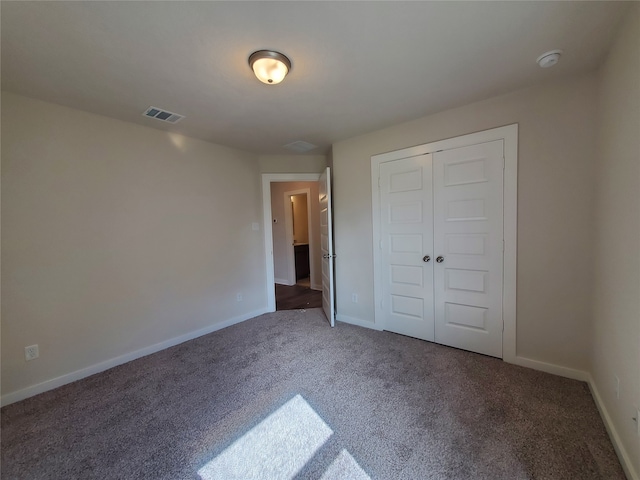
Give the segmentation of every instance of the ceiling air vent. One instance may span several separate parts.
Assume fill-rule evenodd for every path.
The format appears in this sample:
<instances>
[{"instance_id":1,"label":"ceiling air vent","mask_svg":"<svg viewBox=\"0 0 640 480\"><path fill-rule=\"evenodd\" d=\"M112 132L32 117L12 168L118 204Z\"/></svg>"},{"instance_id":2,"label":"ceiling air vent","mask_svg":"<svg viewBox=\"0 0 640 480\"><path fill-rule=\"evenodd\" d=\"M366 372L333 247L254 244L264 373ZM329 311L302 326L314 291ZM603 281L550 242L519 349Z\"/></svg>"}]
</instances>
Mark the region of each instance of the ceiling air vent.
<instances>
[{"instance_id":1,"label":"ceiling air vent","mask_svg":"<svg viewBox=\"0 0 640 480\"><path fill-rule=\"evenodd\" d=\"M313 150L319 147L308 142L302 141L296 141L285 145L283 147L298 153L302 153Z\"/></svg>"},{"instance_id":2,"label":"ceiling air vent","mask_svg":"<svg viewBox=\"0 0 640 480\"><path fill-rule=\"evenodd\" d=\"M155 107L149 107L143 114L143 116L154 118L162 121L174 124L183 119L185 116L174 113Z\"/></svg>"}]
</instances>

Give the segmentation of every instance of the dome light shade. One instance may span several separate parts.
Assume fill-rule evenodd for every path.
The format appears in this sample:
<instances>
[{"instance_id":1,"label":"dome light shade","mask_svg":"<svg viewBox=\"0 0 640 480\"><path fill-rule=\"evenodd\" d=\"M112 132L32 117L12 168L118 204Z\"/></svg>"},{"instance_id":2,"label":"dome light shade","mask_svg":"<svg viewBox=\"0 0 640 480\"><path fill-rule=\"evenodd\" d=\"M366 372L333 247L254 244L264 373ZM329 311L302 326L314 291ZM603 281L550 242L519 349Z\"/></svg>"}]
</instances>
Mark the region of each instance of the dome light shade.
<instances>
[{"instance_id":1,"label":"dome light shade","mask_svg":"<svg viewBox=\"0 0 640 480\"><path fill-rule=\"evenodd\" d=\"M272 85L280 83L285 77L291 69L291 62L286 56L278 52L265 50L261 50L253 53L249 58L249 64L253 70L257 78L263 83Z\"/></svg>"}]
</instances>

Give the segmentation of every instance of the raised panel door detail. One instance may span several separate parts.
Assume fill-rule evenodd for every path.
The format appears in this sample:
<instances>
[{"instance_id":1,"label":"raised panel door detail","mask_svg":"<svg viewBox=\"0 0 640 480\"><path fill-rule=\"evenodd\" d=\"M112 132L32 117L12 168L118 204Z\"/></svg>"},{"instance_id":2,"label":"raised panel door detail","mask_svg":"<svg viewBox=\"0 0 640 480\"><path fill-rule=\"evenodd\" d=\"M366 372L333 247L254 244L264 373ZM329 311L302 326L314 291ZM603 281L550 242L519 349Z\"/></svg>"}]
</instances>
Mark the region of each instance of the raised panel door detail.
<instances>
[{"instance_id":1,"label":"raised panel door detail","mask_svg":"<svg viewBox=\"0 0 640 480\"><path fill-rule=\"evenodd\" d=\"M482 256L486 254L485 243L486 239L486 235L482 234L450 234L445 236L445 251L447 254L462 255L471 255Z\"/></svg>"},{"instance_id":2,"label":"raised panel door detail","mask_svg":"<svg viewBox=\"0 0 640 480\"><path fill-rule=\"evenodd\" d=\"M445 314L445 320L446 324L456 327L461 327L486 332L486 320L487 308L467 305L457 304L446 302L444 310Z\"/></svg>"},{"instance_id":3,"label":"raised panel door detail","mask_svg":"<svg viewBox=\"0 0 640 480\"><path fill-rule=\"evenodd\" d=\"M329 240L327 236L321 236L321 250L324 251L328 251L329 249Z\"/></svg>"},{"instance_id":4,"label":"raised panel door detail","mask_svg":"<svg viewBox=\"0 0 640 480\"><path fill-rule=\"evenodd\" d=\"M391 311L395 314L422 320L423 319L424 305L424 299L412 297L396 295L391 295Z\"/></svg>"},{"instance_id":5,"label":"raised panel door detail","mask_svg":"<svg viewBox=\"0 0 640 480\"><path fill-rule=\"evenodd\" d=\"M469 199L465 200L455 200L447 202L447 221L455 221L486 220L487 218L485 208L485 203L484 199Z\"/></svg>"},{"instance_id":6,"label":"raised panel door detail","mask_svg":"<svg viewBox=\"0 0 640 480\"><path fill-rule=\"evenodd\" d=\"M423 252L423 243L424 239L422 234L407 235L393 234L389 236L389 253L412 253L418 256Z\"/></svg>"},{"instance_id":7,"label":"raised panel door detail","mask_svg":"<svg viewBox=\"0 0 640 480\"><path fill-rule=\"evenodd\" d=\"M390 274L391 283L395 285L411 285L421 287L423 286L423 266L418 266L396 265L391 265L390 268L391 269Z\"/></svg>"},{"instance_id":8,"label":"raised panel door detail","mask_svg":"<svg viewBox=\"0 0 640 480\"><path fill-rule=\"evenodd\" d=\"M423 186L422 181L422 169L418 168L410 171L394 173L390 175L389 184L389 193L396 193L410 191L421 190Z\"/></svg>"},{"instance_id":9,"label":"raised panel door detail","mask_svg":"<svg viewBox=\"0 0 640 480\"><path fill-rule=\"evenodd\" d=\"M422 202L413 202L415 203L399 204L391 204L389 207L389 223L422 223Z\"/></svg>"},{"instance_id":10,"label":"raised panel door detail","mask_svg":"<svg viewBox=\"0 0 640 480\"><path fill-rule=\"evenodd\" d=\"M488 181L485 172L485 159L473 159L462 162L452 163L445 165L444 172L444 186L450 186L461 185Z\"/></svg>"},{"instance_id":11,"label":"raised panel door detail","mask_svg":"<svg viewBox=\"0 0 640 480\"><path fill-rule=\"evenodd\" d=\"M488 272L484 271L457 269L445 269L445 288L449 290L456 290L468 292L487 293L487 286Z\"/></svg>"}]
</instances>

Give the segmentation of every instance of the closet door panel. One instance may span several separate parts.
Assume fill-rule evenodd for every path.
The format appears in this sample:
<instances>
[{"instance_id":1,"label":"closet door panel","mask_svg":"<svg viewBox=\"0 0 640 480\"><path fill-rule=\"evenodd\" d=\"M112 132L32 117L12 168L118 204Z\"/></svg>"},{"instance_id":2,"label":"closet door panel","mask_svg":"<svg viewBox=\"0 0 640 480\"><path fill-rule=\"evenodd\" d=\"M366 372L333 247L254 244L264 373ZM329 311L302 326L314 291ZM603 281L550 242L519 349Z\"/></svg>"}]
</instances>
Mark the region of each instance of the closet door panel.
<instances>
[{"instance_id":1,"label":"closet door panel","mask_svg":"<svg viewBox=\"0 0 640 480\"><path fill-rule=\"evenodd\" d=\"M435 342L501 358L503 322L502 314L503 251L503 140L496 141L438 152L433 155L434 225L434 254L437 259L434 268Z\"/></svg>"},{"instance_id":2,"label":"closet door panel","mask_svg":"<svg viewBox=\"0 0 640 480\"><path fill-rule=\"evenodd\" d=\"M426 256L433 257L433 233L432 176L431 155L423 155L382 163L379 170L380 200L382 306L386 330L430 341L434 339L433 287L433 260L426 261Z\"/></svg>"}]
</instances>

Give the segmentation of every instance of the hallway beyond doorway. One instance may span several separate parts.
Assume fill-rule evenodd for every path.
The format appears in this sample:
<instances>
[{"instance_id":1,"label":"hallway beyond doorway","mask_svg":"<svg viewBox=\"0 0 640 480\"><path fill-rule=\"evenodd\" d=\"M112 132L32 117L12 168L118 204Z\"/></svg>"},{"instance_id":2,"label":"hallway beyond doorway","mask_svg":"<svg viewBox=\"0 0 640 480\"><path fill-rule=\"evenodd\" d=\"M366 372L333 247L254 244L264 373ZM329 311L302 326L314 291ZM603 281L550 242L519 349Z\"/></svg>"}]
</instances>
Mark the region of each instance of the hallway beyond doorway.
<instances>
[{"instance_id":1,"label":"hallway beyond doorway","mask_svg":"<svg viewBox=\"0 0 640 480\"><path fill-rule=\"evenodd\" d=\"M297 284L290 286L278 284L275 285L276 301L276 310L289 310L315 308L320 308L322 305L322 292L318 290L312 290L309 286L309 277L299 280Z\"/></svg>"}]
</instances>

